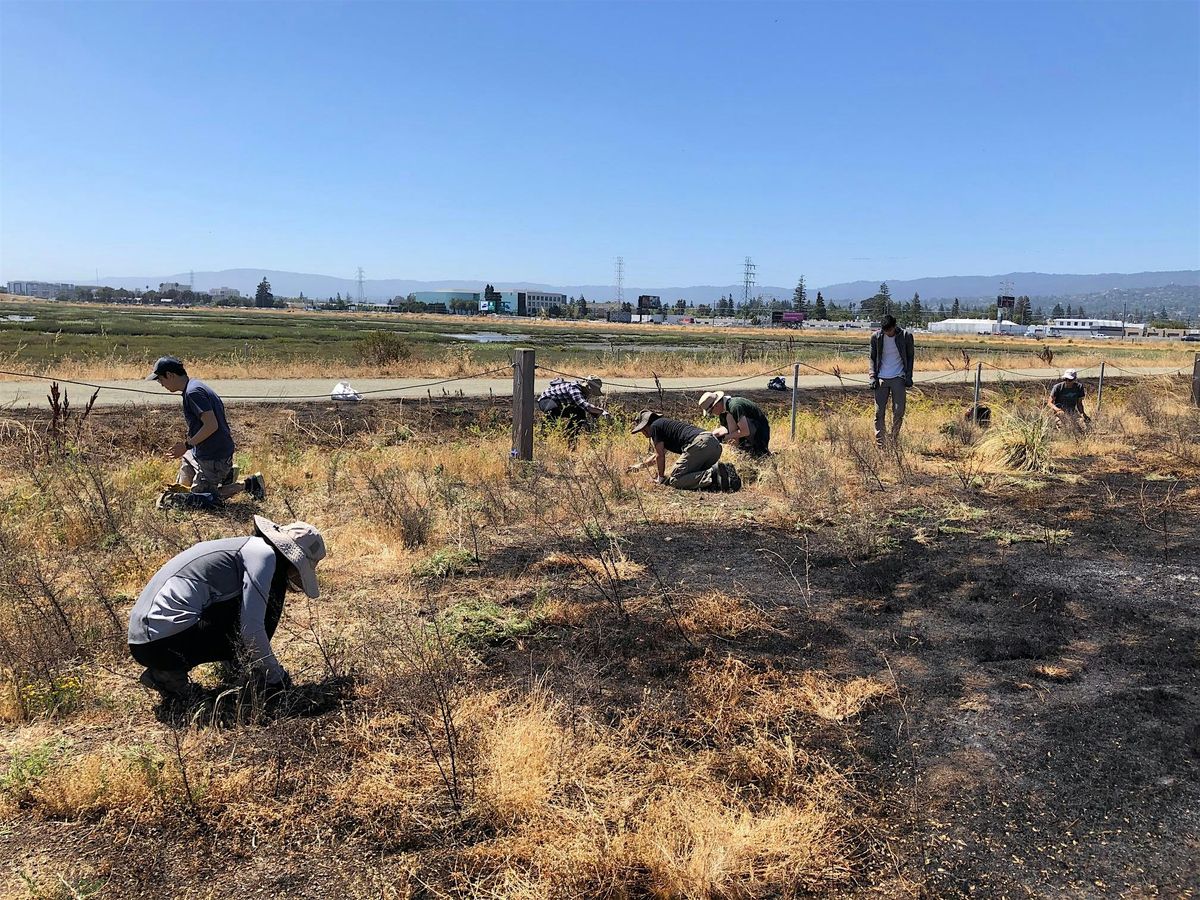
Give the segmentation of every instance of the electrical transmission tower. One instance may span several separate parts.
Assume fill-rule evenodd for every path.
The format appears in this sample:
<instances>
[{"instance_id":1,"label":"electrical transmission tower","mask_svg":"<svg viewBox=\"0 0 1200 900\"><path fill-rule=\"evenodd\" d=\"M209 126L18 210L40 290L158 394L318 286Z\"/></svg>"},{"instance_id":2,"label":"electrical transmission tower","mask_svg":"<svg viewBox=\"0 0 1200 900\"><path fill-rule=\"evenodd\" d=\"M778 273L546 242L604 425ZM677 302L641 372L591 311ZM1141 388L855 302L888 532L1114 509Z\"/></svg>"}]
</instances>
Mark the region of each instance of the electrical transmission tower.
<instances>
[{"instance_id":1,"label":"electrical transmission tower","mask_svg":"<svg viewBox=\"0 0 1200 900\"><path fill-rule=\"evenodd\" d=\"M357 295L358 303L361 304L364 302L364 272L361 266L357 268L356 282L357 280Z\"/></svg>"},{"instance_id":2,"label":"electrical transmission tower","mask_svg":"<svg viewBox=\"0 0 1200 900\"><path fill-rule=\"evenodd\" d=\"M615 273L616 301L619 306L623 301L624 265L624 260L622 256L618 256L615 260Z\"/></svg>"},{"instance_id":3,"label":"electrical transmission tower","mask_svg":"<svg viewBox=\"0 0 1200 900\"><path fill-rule=\"evenodd\" d=\"M746 256L744 262L743 285L743 306L748 306L754 291L756 281L755 266L750 256Z\"/></svg>"}]
</instances>

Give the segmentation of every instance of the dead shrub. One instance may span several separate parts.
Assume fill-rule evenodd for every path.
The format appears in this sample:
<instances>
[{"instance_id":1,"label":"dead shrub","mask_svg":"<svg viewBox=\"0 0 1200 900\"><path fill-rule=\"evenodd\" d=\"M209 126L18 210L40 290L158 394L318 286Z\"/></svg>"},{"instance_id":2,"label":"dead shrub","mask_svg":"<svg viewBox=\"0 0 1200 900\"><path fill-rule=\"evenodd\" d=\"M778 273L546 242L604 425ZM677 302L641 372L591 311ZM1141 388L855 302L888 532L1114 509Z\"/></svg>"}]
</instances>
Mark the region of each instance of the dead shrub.
<instances>
[{"instance_id":1,"label":"dead shrub","mask_svg":"<svg viewBox=\"0 0 1200 900\"><path fill-rule=\"evenodd\" d=\"M414 549L426 544L431 538L435 521L434 493L428 482L418 485L411 484L409 473L398 467L380 468L365 463L362 472L366 487L360 494L362 505L376 516L378 520L398 533L405 548Z\"/></svg>"}]
</instances>

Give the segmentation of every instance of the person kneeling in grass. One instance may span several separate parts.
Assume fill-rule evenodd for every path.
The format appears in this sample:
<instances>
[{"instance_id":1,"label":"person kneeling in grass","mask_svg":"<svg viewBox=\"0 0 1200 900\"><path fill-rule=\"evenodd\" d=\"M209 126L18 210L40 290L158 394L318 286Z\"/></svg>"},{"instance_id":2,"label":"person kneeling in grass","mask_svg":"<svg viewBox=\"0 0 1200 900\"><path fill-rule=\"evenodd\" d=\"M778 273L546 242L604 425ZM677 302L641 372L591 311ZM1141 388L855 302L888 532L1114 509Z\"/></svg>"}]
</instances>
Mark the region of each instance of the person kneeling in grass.
<instances>
[{"instance_id":1,"label":"person kneeling in grass","mask_svg":"<svg viewBox=\"0 0 1200 900\"><path fill-rule=\"evenodd\" d=\"M718 417L722 427L715 431L724 442L736 445L741 450L755 457L769 455L770 427L768 418L759 406L748 399L730 396L721 391L703 393L698 404L704 412Z\"/></svg>"},{"instance_id":2,"label":"person kneeling in grass","mask_svg":"<svg viewBox=\"0 0 1200 900\"><path fill-rule=\"evenodd\" d=\"M235 445L228 425L222 400L208 385L198 379L190 378L181 360L172 356L159 358L147 379L158 382L167 391L182 394L182 403L187 432L184 440L176 443L169 451L170 456L181 461L177 479L178 484L196 494L211 494L223 501L245 490L258 500L265 499L265 487L261 473L256 473L239 482L231 480L235 472L233 460Z\"/></svg>"},{"instance_id":3,"label":"person kneeling in grass","mask_svg":"<svg viewBox=\"0 0 1200 900\"><path fill-rule=\"evenodd\" d=\"M633 434L644 433L649 440L652 452L648 457L630 467L630 472L652 465L656 467L655 481L682 490L696 490L703 485L710 469L720 460L722 449L718 437L691 424L666 417L647 409L640 412L632 429ZM667 451L680 455L668 476L665 464Z\"/></svg>"},{"instance_id":4,"label":"person kneeling in grass","mask_svg":"<svg viewBox=\"0 0 1200 900\"><path fill-rule=\"evenodd\" d=\"M1063 378L1051 388L1047 403L1049 407L1055 414L1057 422L1061 425L1068 425L1077 434L1083 434L1085 424L1090 424L1090 418L1082 405L1087 389L1078 381L1077 370L1068 368L1063 374Z\"/></svg>"},{"instance_id":5,"label":"person kneeling in grass","mask_svg":"<svg viewBox=\"0 0 1200 900\"><path fill-rule=\"evenodd\" d=\"M319 596L315 566L327 555L323 537L315 527L301 521L282 526L256 515L254 535L201 542L168 561L143 589L129 617L128 642L131 656L146 668L138 680L169 700L188 700L193 690L188 674L193 667L208 662L228 662L257 674L268 688L290 688L290 678L273 653L270 642L281 616L286 589L301 590L311 599Z\"/></svg>"}]
</instances>

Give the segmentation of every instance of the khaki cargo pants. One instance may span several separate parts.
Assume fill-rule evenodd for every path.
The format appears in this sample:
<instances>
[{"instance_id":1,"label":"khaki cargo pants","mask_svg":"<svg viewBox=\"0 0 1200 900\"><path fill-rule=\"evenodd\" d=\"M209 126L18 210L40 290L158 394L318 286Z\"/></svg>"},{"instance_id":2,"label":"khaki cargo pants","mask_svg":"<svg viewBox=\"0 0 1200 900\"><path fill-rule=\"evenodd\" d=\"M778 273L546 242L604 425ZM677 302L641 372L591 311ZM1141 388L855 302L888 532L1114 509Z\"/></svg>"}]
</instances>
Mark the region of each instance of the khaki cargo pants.
<instances>
[{"instance_id":1,"label":"khaki cargo pants","mask_svg":"<svg viewBox=\"0 0 1200 900\"><path fill-rule=\"evenodd\" d=\"M665 483L672 487L683 490L694 490L701 486L708 470L720 460L722 449L720 443L715 435L706 432L692 440L684 449L669 474Z\"/></svg>"},{"instance_id":2,"label":"khaki cargo pants","mask_svg":"<svg viewBox=\"0 0 1200 900\"><path fill-rule=\"evenodd\" d=\"M231 482L234 474L233 458L217 459L200 459L196 457L194 449L189 449L181 459L177 480L180 485L190 485L191 491L199 493L214 493L221 487Z\"/></svg>"}]
</instances>

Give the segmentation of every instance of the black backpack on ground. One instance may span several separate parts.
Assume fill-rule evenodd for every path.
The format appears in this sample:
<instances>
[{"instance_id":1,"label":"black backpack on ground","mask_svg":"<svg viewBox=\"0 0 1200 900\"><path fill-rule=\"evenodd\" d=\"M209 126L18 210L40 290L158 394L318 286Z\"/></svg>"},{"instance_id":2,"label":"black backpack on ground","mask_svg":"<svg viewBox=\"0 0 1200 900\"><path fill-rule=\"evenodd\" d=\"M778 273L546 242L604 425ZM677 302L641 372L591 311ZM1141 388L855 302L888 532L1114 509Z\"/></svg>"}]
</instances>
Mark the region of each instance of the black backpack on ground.
<instances>
[{"instance_id":1,"label":"black backpack on ground","mask_svg":"<svg viewBox=\"0 0 1200 900\"><path fill-rule=\"evenodd\" d=\"M735 467L732 463L718 462L707 471L700 489L712 492L730 493L739 491L742 486L742 480Z\"/></svg>"}]
</instances>

